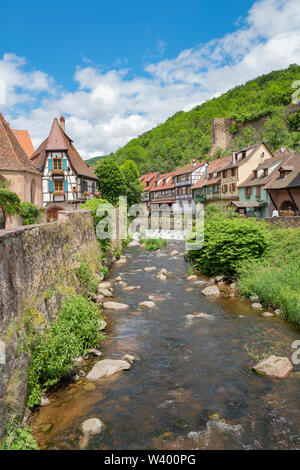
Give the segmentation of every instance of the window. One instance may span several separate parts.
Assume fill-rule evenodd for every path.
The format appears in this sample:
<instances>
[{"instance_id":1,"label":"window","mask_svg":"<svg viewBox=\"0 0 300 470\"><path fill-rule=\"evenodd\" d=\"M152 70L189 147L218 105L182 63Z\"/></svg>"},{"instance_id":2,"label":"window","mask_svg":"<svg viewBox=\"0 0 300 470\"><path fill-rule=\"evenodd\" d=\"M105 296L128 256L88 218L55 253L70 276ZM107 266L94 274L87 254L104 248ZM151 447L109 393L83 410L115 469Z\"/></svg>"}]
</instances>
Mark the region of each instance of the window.
<instances>
[{"instance_id":1,"label":"window","mask_svg":"<svg viewBox=\"0 0 300 470\"><path fill-rule=\"evenodd\" d=\"M264 177L268 176L268 169L264 169Z\"/></svg>"},{"instance_id":2,"label":"window","mask_svg":"<svg viewBox=\"0 0 300 470\"><path fill-rule=\"evenodd\" d=\"M222 190L223 193L227 193L228 190L228 186L227 185L223 185Z\"/></svg>"},{"instance_id":3,"label":"window","mask_svg":"<svg viewBox=\"0 0 300 470\"><path fill-rule=\"evenodd\" d=\"M257 186L256 189L256 198L260 198L261 196L261 186Z\"/></svg>"},{"instance_id":4,"label":"window","mask_svg":"<svg viewBox=\"0 0 300 470\"><path fill-rule=\"evenodd\" d=\"M59 169L60 171L62 168L62 159L60 158L54 158L53 161L53 169L55 170Z\"/></svg>"},{"instance_id":5,"label":"window","mask_svg":"<svg viewBox=\"0 0 300 470\"><path fill-rule=\"evenodd\" d=\"M55 192L59 192L63 191L63 181L61 180L55 180L54 183L54 190Z\"/></svg>"},{"instance_id":6,"label":"window","mask_svg":"<svg viewBox=\"0 0 300 470\"><path fill-rule=\"evenodd\" d=\"M235 192L236 190L236 184L232 183L231 186L231 192Z\"/></svg>"},{"instance_id":7,"label":"window","mask_svg":"<svg viewBox=\"0 0 300 470\"><path fill-rule=\"evenodd\" d=\"M245 190L245 197L249 199L251 197L252 193L252 188L250 187L246 187Z\"/></svg>"},{"instance_id":8,"label":"window","mask_svg":"<svg viewBox=\"0 0 300 470\"><path fill-rule=\"evenodd\" d=\"M224 171L223 172L223 178L227 178L227 170L226 170Z\"/></svg>"},{"instance_id":9,"label":"window","mask_svg":"<svg viewBox=\"0 0 300 470\"><path fill-rule=\"evenodd\" d=\"M231 175L234 177L236 174L236 170L237 169L233 168L231 170Z\"/></svg>"}]
</instances>

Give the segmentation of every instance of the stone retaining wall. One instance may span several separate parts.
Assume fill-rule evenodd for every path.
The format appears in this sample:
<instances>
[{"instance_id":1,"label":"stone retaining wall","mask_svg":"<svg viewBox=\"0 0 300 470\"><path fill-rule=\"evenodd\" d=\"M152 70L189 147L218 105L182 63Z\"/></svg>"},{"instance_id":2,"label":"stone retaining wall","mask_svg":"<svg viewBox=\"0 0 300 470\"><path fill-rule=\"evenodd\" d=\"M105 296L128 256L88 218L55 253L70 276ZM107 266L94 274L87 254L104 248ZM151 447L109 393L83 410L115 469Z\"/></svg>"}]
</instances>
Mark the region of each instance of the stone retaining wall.
<instances>
[{"instance_id":1,"label":"stone retaining wall","mask_svg":"<svg viewBox=\"0 0 300 470\"><path fill-rule=\"evenodd\" d=\"M0 230L0 339L5 345L6 360L4 364L0 364L0 437L3 433L5 423L10 412L21 416L24 411L27 397L27 371L29 359L29 353L24 346L26 342L26 312L32 315L42 319L41 324L51 321L59 310L61 306L62 299L76 289L78 285L76 270L80 265L79 260L83 259L89 262L92 269L95 273L100 264L101 254L95 235L92 217L88 210L70 212L62 211L59 215L59 221L52 223L21 227L9 230Z\"/></svg>"}]
</instances>

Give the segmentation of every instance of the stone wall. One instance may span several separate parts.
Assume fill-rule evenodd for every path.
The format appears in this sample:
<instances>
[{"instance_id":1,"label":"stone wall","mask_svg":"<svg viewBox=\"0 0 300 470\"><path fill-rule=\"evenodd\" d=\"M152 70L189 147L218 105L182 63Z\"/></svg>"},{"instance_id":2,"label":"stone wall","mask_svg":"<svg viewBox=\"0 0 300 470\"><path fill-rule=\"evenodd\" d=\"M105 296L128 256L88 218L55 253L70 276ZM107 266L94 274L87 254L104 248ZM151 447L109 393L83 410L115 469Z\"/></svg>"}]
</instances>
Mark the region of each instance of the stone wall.
<instances>
[{"instance_id":1,"label":"stone wall","mask_svg":"<svg viewBox=\"0 0 300 470\"><path fill-rule=\"evenodd\" d=\"M76 289L78 285L76 274L80 259L88 260L94 273L99 269L101 254L95 235L92 218L89 211L76 211L72 212L62 212L60 216L63 220L51 223L0 231L0 340L5 343L6 364L0 364L0 436L2 435L7 416L12 410L16 414L21 416L24 411L27 395L27 371L29 360L29 353L24 346L26 342L26 331L25 324L26 312L32 312L45 320L42 324L52 320L61 307L62 299Z\"/></svg>"},{"instance_id":2,"label":"stone wall","mask_svg":"<svg viewBox=\"0 0 300 470\"><path fill-rule=\"evenodd\" d=\"M230 119L220 118L214 118L212 121L212 147L209 155L214 155L215 152L220 148L224 150L230 148L232 139L232 135L230 133L230 125L232 121Z\"/></svg>"},{"instance_id":3,"label":"stone wall","mask_svg":"<svg viewBox=\"0 0 300 470\"><path fill-rule=\"evenodd\" d=\"M300 227L300 217L298 216L282 216L278 218L272 218L258 219L259 221L263 220L273 225L275 225L288 228L288 227L293 228Z\"/></svg>"}]
</instances>

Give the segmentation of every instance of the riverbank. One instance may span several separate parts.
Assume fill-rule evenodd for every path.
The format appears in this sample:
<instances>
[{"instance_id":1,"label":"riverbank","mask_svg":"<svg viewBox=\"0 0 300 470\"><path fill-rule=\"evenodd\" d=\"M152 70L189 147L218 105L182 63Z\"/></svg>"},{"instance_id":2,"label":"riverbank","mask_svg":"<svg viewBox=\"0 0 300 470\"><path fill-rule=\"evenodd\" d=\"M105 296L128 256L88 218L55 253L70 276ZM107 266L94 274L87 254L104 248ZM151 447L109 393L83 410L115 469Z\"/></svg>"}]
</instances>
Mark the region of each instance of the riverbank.
<instances>
[{"instance_id":1,"label":"riverbank","mask_svg":"<svg viewBox=\"0 0 300 470\"><path fill-rule=\"evenodd\" d=\"M209 276L223 275L226 281L236 283L240 294L261 304L261 308L279 311L282 319L298 324L300 323L300 228L285 228L275 224L271 225L263 221L257 221L253 219L239 219L234 213L223 213L211 205L207 210L205 220L204 243L203 249L188 253L189 258L196 269Z\"/></svg>"},{"instance_id":2,"label":"riverbank","mask_svg":"<svg viewBox=\"0 0 300 470\"><path fill-rule=\"evenodd\" d=\"M109 378L91 382L82 376L79 381L66 384L49 395L51 404L35 412L30 423L34 428L34 434L41 449L79 449L81 440L81 425L84 420L95 418L100 419L105 426L102 432L90 437L86 449L196 449L295 448L300 445L297 423L300 418L297 402L299 380L296 367L287 379L279 380L260 377L250 370L252 361L248 351L253 350L259 356L270 352L276 346L278 354L291 357L291 343L299 338L299 330L275 318L264 319L261 314L252 310L248 303L237 297L205 298L201 292L208 285L205 279L187 280L187 265L183 256L183 244L171 243L164 249L150 253L138 246L130 246L125 252L126 260L113 264L108 281L113 283L114 295L110 300L129 305L125 310L104 310L104 316L107 323L106 338L101 347L103 359L120 359L127 354L134 356L135 361L132 367ZM156 277L163 268L176 276L161 280ZM146 301L155 302L153 307L138 305ZM195 312L203 312L205 316L195 317ZM93 366L96 359L88 363L88 369ZM181 254L170 256L175 250ZM141 287L133 291L127 287Z\"/></svg>"}]
</instances>

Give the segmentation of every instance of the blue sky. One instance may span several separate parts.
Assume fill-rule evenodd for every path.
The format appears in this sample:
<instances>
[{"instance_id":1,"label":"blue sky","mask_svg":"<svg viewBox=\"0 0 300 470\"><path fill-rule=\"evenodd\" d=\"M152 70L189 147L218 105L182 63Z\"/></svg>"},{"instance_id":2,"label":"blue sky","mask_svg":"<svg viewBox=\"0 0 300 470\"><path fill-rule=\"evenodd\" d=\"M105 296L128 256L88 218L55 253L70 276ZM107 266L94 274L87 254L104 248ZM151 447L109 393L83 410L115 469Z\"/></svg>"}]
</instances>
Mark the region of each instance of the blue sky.
<instances>
[{"instance_id":1,"label":"blue sky","mask_svg":"<svg viewBox=\"0 0 300 470\"><path fill-rule=\"evenodd\" d=\"M132 74L144 74L144 64L167 57L172 58L177 56L181 51L209 41L235 30L237 18L244 16L253 2L249 0L233 0L212 2L197 0L188 0L184 2L176 0L152 0L147 2L134 0L87 1L63 1L53 0L49 3L37 1L13 1L1 5L1 13L5 19L0 28L0 41L2 52L12 52L19 56L26 57L30 66L54 76L58 83L70 89L75 89L73 74L77 65L91 63L105 70L113 68L129 67Z\"/></svg>"},{"instance_id":2,"label":"blue sky","mask_svg":"<svg viewBox=\"0 0 300 470\"><path fill-rule=\"evenodd\" d=\"M35 147L47 136L53 118L64 112L66 118L66 129L84 158L114 151L134 137L157 125L179 110L187 111L206 100L219 95L231 88L261 74L286 67L291 63L300 63L300 17L299 0L232 0L211 2L196 0L154 0L150 2L113 0L109 2L90 1L78 2L54 0L50 3L18 0L11 4L7 2L1 5L1 15L4 19L0 29L0 109L14 128L29 129ZM3 83L6 92L3 100Z\"/></svg>"}]
</instances>

